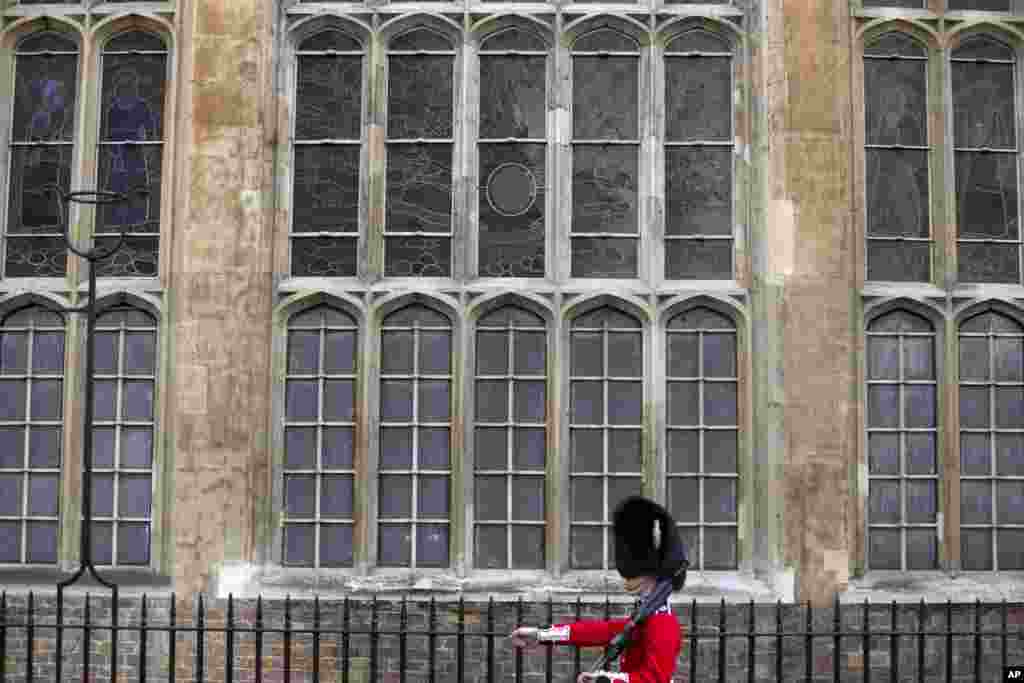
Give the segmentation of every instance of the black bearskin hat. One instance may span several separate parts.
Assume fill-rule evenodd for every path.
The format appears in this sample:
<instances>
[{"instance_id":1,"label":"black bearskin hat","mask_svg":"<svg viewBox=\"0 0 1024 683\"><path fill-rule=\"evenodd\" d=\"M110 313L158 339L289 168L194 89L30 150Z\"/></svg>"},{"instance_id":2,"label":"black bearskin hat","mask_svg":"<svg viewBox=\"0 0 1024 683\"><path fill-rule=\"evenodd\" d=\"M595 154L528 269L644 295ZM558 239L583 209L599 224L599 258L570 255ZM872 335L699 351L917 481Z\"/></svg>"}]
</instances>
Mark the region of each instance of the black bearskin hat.
<instances>
[{"instance_id":1,"label":"black bearskin hat","mask_svg":"<svg viewBox=\"0 0 1024 683\"><path fill-rule=\"evenodd\" d=\"M685 571L688 566L688 549L680 537L674 520L664 507L655 502L640 496L630 496L618 504L613 516L613 529L615 537L615 549L616 569L625 578L648 576L673 580L673 590L680 590L685 582Z\"/></svg>"}]
</instances>

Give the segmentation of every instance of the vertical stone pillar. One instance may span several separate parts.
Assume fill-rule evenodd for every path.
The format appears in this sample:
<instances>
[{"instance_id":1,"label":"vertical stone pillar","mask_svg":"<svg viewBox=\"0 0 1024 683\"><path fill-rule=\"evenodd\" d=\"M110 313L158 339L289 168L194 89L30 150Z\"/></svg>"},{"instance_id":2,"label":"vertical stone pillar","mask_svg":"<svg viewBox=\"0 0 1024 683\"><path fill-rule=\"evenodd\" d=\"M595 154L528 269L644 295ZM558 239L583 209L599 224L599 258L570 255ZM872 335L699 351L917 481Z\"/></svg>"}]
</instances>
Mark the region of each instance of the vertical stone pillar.
<instances>
[{"instance_id":1,"label":"vertical stone pillar","mask_svg":"<svg viewBox=\"0 0 1024 683\"><path fill-rule=\"evenodd\" d=\"M182 5L178 74L179 117L175 132L179 160L169 297L173 322L170 450L175 492L171 515L175 587L178 592L212 591L224 565L253 560L255 505L267 497L268 468L269 364L273 283L271 262L274 99L273 95L274 3L270 0L186 0Z\"/></svg>"},{"instance_id":2,"label":"vertical stone pillar","mask_svg":"<svg viewBox=\"0 0 1024 683\"><path fill-rule=\"evenodd\" d=\"M851 210L850 166L851 162L850 19L848 3L831 0L766 0L760 20L764 25L754 74L764 89L764 213L755 223L753 297L756 324L754 334L758 411L755 433L767 450L759 453L762 480L777 488L767 495L784 494L781 510L782 563L796 570L796 598L820 604L830 602L836 590L843 590L848 577L850 469L856 458L857 439L855 349L858 303L856 287L857 248Z\"/></svg>"}]
</instances>

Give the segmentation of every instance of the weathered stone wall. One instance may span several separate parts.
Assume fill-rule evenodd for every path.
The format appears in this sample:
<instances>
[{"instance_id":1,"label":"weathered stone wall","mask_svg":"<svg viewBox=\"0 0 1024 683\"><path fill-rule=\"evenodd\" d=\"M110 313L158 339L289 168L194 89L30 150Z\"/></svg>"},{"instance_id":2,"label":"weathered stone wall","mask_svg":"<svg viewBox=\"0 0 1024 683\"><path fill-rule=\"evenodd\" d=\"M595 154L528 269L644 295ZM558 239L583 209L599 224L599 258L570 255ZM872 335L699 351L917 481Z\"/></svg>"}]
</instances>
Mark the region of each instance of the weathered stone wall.
<instances>
[{"instance_id":1,"label":"weathered stone wall","mask_svg":"<svg viewBox=\"0 0 1024 683\"><path fill-rule=\"evenodd\" d=\"M975 605L950 606L951 622L944 603L924 607L923 628L937 636L903 636L896 648L887 636L873 636L867 648L861 635L840 636L836 661L836 614L832 607L814 610L810 624L804 606L756 605L753 628L767 636L754 639L752 660L750 607L744 604L717 606L691 605L674 606L685 641L673 681L715 681L724 663L727 680L746 680L752 663L756 682L805 680L808 665L814 681L862 680L868 665L872 681L893 682L893 663L897 661L901 680L918 680L923 646L924 680L1001 681L1004 652L1008 665L1024 665L1024 607L983 604L978 612L981 636L946 638L945 630L969 632L975 629ZM554 681L574 680L576 671L590 670L602 654L601 648L558 647L527 652L518 660L507 636L517 624L536 625L627 614L627 605L515 603L466 602L461 613L458 602L436 602L432 615L430 602L408 602L404 617L401 603L354 601L336 601L321 601L317 619L312 601L291 602L287 607L290 629L330 631L319 638L318 671L321 681L341 681L345 670L351 683L401 681L429 681L431 668L437 681L540 681L550 669ZM246 631L234 633L230 649L234 682L255 681L258 653L263 681L284 681L286 650L292 680L312 681L316 652L312 633L291 633L287 648L284 633L286 607L283 600L263 601L260 625L275 632L264 633L260 653L256 649L257 601L237 599L231 606L231 623ZM167 680L172 667L175 681L226 681L227 634L179 631L172 663L167 631L148 632L145 657L147 680ZM198 601L178 601L173 621L178 626L224 629L228 618L227 600L206 600L200 621ZM867 615L870 631L890 630L894 616L897 630L913 634L922 622L920 605L902 604L893 613L888 605L873 605ZM58 649L54 629L36 626L32 635L33 671L38 680L55 681ZM3 680L25 681L29 640L26 628L7 626ZM123 630L118 642L118 680L139 680L141 651L140 630ZM89 681L110 681L112 652L109 629L91 632ZM64 632L61 681L83 681L83 636L80 628ZM146 623L159 629L170 624L170 598L147 600ZM839 630L858 634L864 631L864 605L843 605ZM119 626L141 626L141 601L132 597L120 601ZM34 622L54 624L55 594L35 598ZM82 625L85 602L78 596L64 600L63 623ZM26 623L27 596L8 597L6 623ZM93 598L90 604L90 622L109 623L110 601ZM980 678L975 678L975 646L980 643ZM946 678L947 656L951 651L952 678ZM1007 624L1005 646L1002 638L1004 613ZM787 637L775 638L779 624ZM817 635L808 643L807 628ZM430 639L429 630L443 633ZM726 633L724 649L719 634Z\"/></svg>"}]
</instances>

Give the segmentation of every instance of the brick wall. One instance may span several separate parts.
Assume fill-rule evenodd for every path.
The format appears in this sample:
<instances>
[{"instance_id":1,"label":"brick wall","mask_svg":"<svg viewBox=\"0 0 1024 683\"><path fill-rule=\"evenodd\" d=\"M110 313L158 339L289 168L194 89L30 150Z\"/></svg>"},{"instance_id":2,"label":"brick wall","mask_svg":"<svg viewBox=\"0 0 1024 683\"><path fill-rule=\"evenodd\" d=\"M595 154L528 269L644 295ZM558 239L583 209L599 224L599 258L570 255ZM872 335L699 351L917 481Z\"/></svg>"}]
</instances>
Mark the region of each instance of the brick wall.
<instances>
[{"instance_id":1,"label":"brick wall","mask_svg":"<svg viewBox=\"0 0 1024 683\"><path fill-rule=\"evenodd\" d=\"M346 628L344 602L320 602L319 681L357 682L399 683L403 667L409 683L428 681L432 666L436 682L459 681L459 603L435 603L435 630L447 633L429 638L430 602L407 602L404 629L401 602L378 601L375 621L369 601L349 601L349 637L338 633ZM472 683L518 680L544 682L549 667L552 681L573 681L577 670L588 670L601 654L601 649L545 648L517 657L506 636L516 624L547 625L549 604L495 602L491 611L492 631L486 603L464 603L462 644L463 680ZM723 651L719 637L723 615L719 605L697 605L696 629L690 628L694 605L676 605L675 613L687 630L686 645L677 666L674 681L719 681L720 660L724 660L727 681L749 681L750 606L726 605L723 623L727 637ZM112 647L109 628L91 630L89 676L83 676L83 640L84 597L65 597L62 622L68 625L59 651L55 633L56 598L51 595L33 598L32 667L35 681L55 681L58 651L63 653L62 681L111 681ZM159 630L146 633L145 669L147 681L226 681L227 634L178 632L173 662L165 629L170 619L171 599L148 599L146 624ZM311 633L290 634L290 679L285 678L286 650L284 633L265 633L259 658L263 682L313 682L314 640ZM777 666L784 681L806 680L807 638L803 635L782 637L779 663L779 638L769 635L755 639L753 681L777 681ZM924 680L946 680L947 655L951 643L952 681L975 681L975 636L924 636ZM890 637L873 635L866 661L862 636L840 637L840 681L864 681L864 667L869 661L871 681L893 681ZM27 595L7 595L3 655L3 681L27 681L28 652ZM120 632L117 654L117 681L140 681L141 631L141 598L121 599L118 625L133 629ZM981 631L991 633L980 638L981 681L1001 680L1003 662L1002 605L983 605L980 610ZM815 633L809 658L813 681L834 681L835 610L821 608L813 613L812 626ZM901 604L896 609L897 629L908 634L899 638L898 656L900 679L919 680L918 604ZM777 616L774 604L754 607L754 629L773 635L780 622L785 633L804 633L808 621L804 608L786 604ZM237 630L232 643L232 681L256 682L257 654L255 633ZM1024 606L1007 606L1006 663L1024 665ZM257 600L234 600L231 617L236 628L254 629L257 618ZM292 602L288 606L291 629L313 629L315 616L312 602ZM205 600L203 627L223 630L228 617L227 600ZM286 605L284 600L265 600L262 605L263 629L284 629ZM953 631L972 631L975 622L974 605L951 606ZM177 601L174 621L178 626L198 627L198 602ZM861 631L864 612L863 605L842 605L840 630ZM628 605L583 604L578 607L583 618L625 615ZM926 607L925 631L947 631L946 604ZM90 598L89 622L110 624L110 600ZM870 629L880 631L890 628L890 605L870 607ZM576 603L550 605L553 622L575 619ZM204 679L198 677L200 641ZM402 662L402 630L406 631L404 668ZM691 629L699 635L694 645Z\"/></svg>"}]
</instances>

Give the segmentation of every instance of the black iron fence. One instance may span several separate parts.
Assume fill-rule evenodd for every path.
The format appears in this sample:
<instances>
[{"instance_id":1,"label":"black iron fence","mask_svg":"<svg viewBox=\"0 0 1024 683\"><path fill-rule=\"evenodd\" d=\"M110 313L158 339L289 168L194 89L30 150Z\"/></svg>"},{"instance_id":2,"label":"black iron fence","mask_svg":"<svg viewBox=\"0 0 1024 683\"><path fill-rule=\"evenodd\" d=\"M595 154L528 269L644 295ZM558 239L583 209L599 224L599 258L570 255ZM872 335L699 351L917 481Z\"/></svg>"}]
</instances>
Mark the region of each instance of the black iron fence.
<instances>
[{"instance_id":1,"label":"black iron fence","mask_svg":"<svg viewBox=\"0 0 1024 683\"><path fill-rule=\"evenodd\" d=\"M507 636L516 625L543 625L580 619L625 616L632 606L621 604L565 603L401 601L227 599L121 598L115 611L110 598L4 593L0 597L0 681L71 681L268 682L272 681L407 682L572 681L600 655L600 651L548 645L533 651L514 651ZM825 608L786 604L715 604L691 602L672 607L685 633L674 681L1000 681L1005 667L1024 664L1024 605L1003 603L838 604Z\"/></svg>"}]
</instances>

